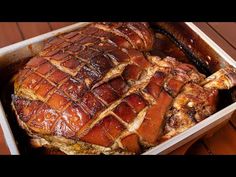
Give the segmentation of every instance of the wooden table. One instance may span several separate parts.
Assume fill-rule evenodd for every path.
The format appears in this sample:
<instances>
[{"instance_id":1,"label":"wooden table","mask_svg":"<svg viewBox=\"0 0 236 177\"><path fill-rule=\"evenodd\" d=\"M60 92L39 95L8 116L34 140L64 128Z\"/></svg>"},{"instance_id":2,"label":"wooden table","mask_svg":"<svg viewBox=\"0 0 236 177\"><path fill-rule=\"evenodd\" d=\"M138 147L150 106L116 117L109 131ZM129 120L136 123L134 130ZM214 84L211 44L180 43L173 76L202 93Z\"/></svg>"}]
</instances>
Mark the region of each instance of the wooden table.
<instances>
[{"instance_id":1,"label":"wooden table","mask_svg":"<svg viewBox=\"0 0 236 177\"><path fill-rule=\"evenodd\" d=\"M236 111L232 116L231 120L222 127L215 133L211 137L201 139L197 141L193 141L187 144L171 153L172 154L199 154L203 155L214 154L236 154ZM72 24L72 22L44 22L36 23L16 22L18 23L13 22L9 23L5 22L0 24L0 47L3 47L38 35ZM196 25L211 38L231 56L236 59L236 23L222 22L212 22L208 23L198 22ZM0 129L0 154L9 154L9 150L6 146L1 128Z\"/></svg>"}]
</instances>

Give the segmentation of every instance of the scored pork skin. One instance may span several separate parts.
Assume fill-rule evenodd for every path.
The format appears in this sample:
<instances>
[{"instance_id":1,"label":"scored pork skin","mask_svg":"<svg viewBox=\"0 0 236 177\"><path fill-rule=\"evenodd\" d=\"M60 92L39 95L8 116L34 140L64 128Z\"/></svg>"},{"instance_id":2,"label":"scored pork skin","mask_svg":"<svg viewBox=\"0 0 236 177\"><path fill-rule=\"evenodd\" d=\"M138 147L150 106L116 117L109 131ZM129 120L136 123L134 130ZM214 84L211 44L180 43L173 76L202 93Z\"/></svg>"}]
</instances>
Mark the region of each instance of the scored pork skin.
<instances>
[{"instance_id":1,"label":"scored pork skin","mask_svg":"<svg viewBox=\"0 0 236 177\"><path fill-rule=\"evenodd\" d=\"M152 49L154 36L147 23L125 22L127 23L94 23L88 26L70 33L61 35L47 42L43 51L31 59L17 75L14 86L13 105L20 125L32 136L44 139L50 144L69 154L75 154L79 151L89 153L108 151L111 153L117 150L126 152L140 153L143 147L154 146L163 134L163 130L166 119L166 113L172 105L174 99L188 82L200 83L204 80L205 76L201 74L191 65L181 63L170 57L162 59L155 57L148 56L144 53ZM73 146L82 144L79 148Z\"/></svg>"}]
</instances>

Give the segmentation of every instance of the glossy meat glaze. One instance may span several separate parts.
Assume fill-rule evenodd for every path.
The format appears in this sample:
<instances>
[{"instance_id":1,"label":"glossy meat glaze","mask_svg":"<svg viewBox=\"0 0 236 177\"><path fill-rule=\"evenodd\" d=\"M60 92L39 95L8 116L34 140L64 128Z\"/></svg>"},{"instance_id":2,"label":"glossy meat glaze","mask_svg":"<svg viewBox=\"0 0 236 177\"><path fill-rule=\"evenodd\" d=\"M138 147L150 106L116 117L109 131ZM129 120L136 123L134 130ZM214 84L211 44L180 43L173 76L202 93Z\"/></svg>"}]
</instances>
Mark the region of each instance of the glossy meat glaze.
<instances>
[{"instance_id":1,"label":"glossy meat glaze","mask_svg":"<svg viewBox=\"0 0 236 177\"><path fill-rule=\"evenodd\" d=\"M171 57L162 58L155 56L150 56L148 52L152 49L154 35L147 23L123 22L125 23L95 23L75 31L55 37L46 43L44 50L30 60L22 70L17 74L14 85L14 92L12 104L17 116L20 126L25 129L32 138L32 143L41 146L58 148L67 154L126 154L139 153L187 129L216 111L217 97L217 87L207 87L202 86L205 80L205 76L197 71L195 67L189 64L182 63Z\"/></svg>"}]
</instances>

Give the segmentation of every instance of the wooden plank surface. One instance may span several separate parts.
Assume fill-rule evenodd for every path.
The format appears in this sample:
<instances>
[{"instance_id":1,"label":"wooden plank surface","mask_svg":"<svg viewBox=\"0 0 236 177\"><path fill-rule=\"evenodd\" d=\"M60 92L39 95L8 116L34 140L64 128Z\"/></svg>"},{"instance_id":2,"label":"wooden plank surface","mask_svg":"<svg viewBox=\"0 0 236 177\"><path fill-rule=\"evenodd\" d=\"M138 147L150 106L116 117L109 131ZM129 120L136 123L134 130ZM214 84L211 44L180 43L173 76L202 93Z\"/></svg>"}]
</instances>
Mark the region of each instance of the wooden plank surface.
<instances>
[{"instance_id":1,"label":"wooden plank surface","mask_svg":"<svg viewBox=\"0 0 236 177\"><path fill-rule=\"evenodd\" d=\"M209 151L203 141L200 140L198 141L191 146L187 151L186 154L189 155L197 155L195 154L200 155L209 155L213 153Z\"/></svg>"},{"instance_id":2,"label":"wooden plank surface","mask_svg":"<svg viewBox=\"0 0 236 177\"><path fill-rule=\"evenodd\" d=\"M232 116L231 121L231 122L235 129L236 127L236 110Z\"/></svg>"},{"instance_id":3,"label":"wooden plank surface","mask_svg":"<svg viewBox=\"0 0 236 177\"><path fill-rule=\"evenodd\" d=\"M217 132L213 136L203 140L200 140L194 143L191 142L187 144L173 152L170 154L198 154L202 155L213 154L236 154L236 112L232 117L230 123L228 123ZM0 47L6 46L20 41L26 39L57 29L65 26L73 24L73 22L49 22L31 23L19 22L17 23L13 22L9 23L3 22L5 23L0 23ZM211 38L230 55L234 58L236 58L236 23L221 23L211 22L207 23L197 22L196 25ZM9 150L7 149L0 127L0 154L9 154Z\"/></svg>"},{"instance_id":4,"label":"wooden plank surface","mask_svg":"<svg viewBox=\"0 0 236 177\"><path fill-rule=\"evenodd\" d=\"M68 26L74 23L75 22L50 22L49 24L52 30L58 29L63 27Z\"/></svg>"},{"instance_id":5,"label":"wooden plank surface","mask_svg":"<svg viewBox=\"0 0 236 177\"><path fill-rule=\"evenodd\" d=\"M20 41L23 40L23 37L22 37L18 27L16 23L0 22L0 47L3 47Z\"/></svg>"},{"instance_id":6,"label":"wooden plank surface","mask_svg":"<svg viewBox=\"0 0 236 177\"><path fill-rule=\"evenodd\" d=\"M4 136L2 128L0 126L0 155L5 155L10 154L10 152L7 146L4 137L3 139Z\"/></svg>"},{"instance_id":7,"label":"wooden plank surface","mask_svg":"<svg viewBox=\"0 0 236 177\"><path fill-rule=\"evenodd\" d=\"M208 25L208 23L199 22L195 22L196 27L197 26L204 32L215 42L232 57L236 59L236 50L224 39L213 29L212 28L212 27ZM233 30L236 31L236 29ZM223 23L222 25L224 26Z\"/></svg>"},{"instance_id":8,"label":"wooden plank surface","mask_svg":"<svg viewBox=\"0 0 236 177\"><path fill-rule=\"evenodd\" d=\"M224 39L230 44L231 44L233 48L234 47L235 50L236 48L236 23L228 22L211 22L207 24L214 30Z\"/></svg>"},{"instance_id":9,"label":"wooden plank surface","mask_svg":"<svg viewBox=\"0 0 236 177\"><path fill-rule=\"evenodd\" d=\"M204 142L213 154L220 155L220 154L225 155L231 155L236 154L236 130L228 123L211 137L212 138L205 139Z\"/></svg>"},{"instance_id":10,"label":"wooden plank surface","mask_svg":"<svg viewBox=\"0 0 236 177\"><path fill-rule=\"evenodd\" d=\"M37 36L38 35L46 33L50 31L51 31L49 24L46 22L31 23L29 22L18 22L17 25L19 26L19 30L20 30L24 39L26 39Z\"/></svg>"}]
</instances>

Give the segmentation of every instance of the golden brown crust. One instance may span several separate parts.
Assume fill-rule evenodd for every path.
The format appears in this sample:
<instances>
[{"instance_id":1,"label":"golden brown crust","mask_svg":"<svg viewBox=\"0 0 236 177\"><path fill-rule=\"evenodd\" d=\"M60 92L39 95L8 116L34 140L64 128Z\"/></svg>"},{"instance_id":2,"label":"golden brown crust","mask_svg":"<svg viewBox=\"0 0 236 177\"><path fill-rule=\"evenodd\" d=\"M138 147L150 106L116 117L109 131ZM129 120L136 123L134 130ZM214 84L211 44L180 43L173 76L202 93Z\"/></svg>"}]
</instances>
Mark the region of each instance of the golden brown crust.
<instances>
[{"instance_id":1,"label":"golden brown crust","mask_svg":"<svg viewBox=\"0 0 236 177\"><path fill-rule=\"evenodd\" d=\"M203 82L205 76L199 73L194 66L178 62L175 58L167 57L162 60L158 57L146 56L141 51L151 50L154 39L154 35L146 23L127 23L95 23L79 30L67 34L63 34L47 42L43 51L31 59L17 75L14 85L14 94L12 103L20 125L34 138L34 145L55 147L68 154L115 154L119 153L124 154L140 153L144 147L151 147L158 143L162 135L168 115L168 111L177 101L186 88L189 82L199 84ZM199 115L201 120L212 113L213 109L216 100L212 100L207 111ZM211 94L212 90L208 89L207 93Z\"/></svg>"}]
</instances>

